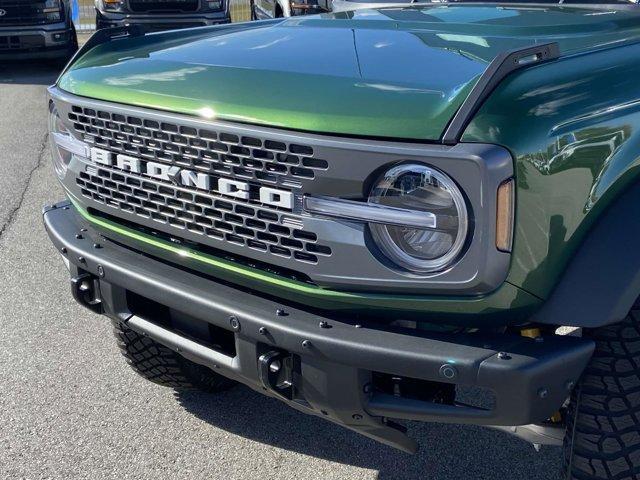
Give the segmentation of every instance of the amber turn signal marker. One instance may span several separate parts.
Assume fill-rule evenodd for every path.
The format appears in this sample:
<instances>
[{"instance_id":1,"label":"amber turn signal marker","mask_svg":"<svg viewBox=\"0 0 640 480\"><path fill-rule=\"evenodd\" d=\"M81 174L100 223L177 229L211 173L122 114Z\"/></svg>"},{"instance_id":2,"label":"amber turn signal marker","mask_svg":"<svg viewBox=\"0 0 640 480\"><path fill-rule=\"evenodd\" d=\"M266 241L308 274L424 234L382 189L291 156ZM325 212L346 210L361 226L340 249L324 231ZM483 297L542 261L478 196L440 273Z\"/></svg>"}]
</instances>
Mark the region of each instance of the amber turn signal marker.
<instances>
[{"instance_id":1,"label":"amber turn signal marker","mask_svg":"<svg viewBox=\"0 0 640 480\"><path fill-rule=\"evenodd\" d=\"M499 187L497 193L497 207L496 230L496 246L499 251L510 252L512 248L514 220L514 180L510 179L502 183Z\"/></svg>"}]
</instances>

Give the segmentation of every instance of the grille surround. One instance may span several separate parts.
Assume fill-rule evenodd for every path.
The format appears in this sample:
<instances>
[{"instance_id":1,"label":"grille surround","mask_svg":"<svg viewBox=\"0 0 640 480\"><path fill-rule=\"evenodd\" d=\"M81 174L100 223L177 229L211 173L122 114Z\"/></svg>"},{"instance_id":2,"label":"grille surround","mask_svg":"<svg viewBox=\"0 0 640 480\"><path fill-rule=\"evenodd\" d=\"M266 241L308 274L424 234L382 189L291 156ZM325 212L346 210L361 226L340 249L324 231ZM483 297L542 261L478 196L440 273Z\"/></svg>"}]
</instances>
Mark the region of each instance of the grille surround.
<instances>
[{"instance_id":1,"label":"grille surround","mask_svg":"<svg viewBox=\"0 0 640 480\"><path fill-rule=\"evenodd\" d=\"M80 173L96 166L89 160L76 157L71 161L66 175L61 181L65 189L86 209L92 209L153 230L247 259L247 265L269 265L301 274L320 287L355 292L372 292L429 295L474 295L487 294L497 289L505 279L509 268L510 255L495 250L495 193L501 182L513 175L513 160L508 151L499 146L482 144L460 144L453 146L398 141L340 137L201 118L197 116L120 104L73 95L54 86L49 89L50 97L68 128L81 138L67 119L73 105L99 110L104 109L127 116L134 115L158 121L170 121L196 128L212 128L240 135L311 146L315 158L328 160L328 169L315 169L314 179L279 176L276 189L290 189L296 199L293 211L281 211L281 222L294 225L317 235L317 243L331 248L331 256L319 257L317 264L294 260L227 242L207 241L205 236L186 230L177 230L133 213L114 209L83 195L75 180ZM368 236L368 227L362 223L306 214L298 208L302 195L321 195L352 199L367 198L369 183L384 170L400 162L422 162L444 171L454 179L466 194L473 220L473 228L482 235L472 234L464 256L449 270L432 275L419 277L399 271L377 253Z\"/></svg>"}]
</instances>

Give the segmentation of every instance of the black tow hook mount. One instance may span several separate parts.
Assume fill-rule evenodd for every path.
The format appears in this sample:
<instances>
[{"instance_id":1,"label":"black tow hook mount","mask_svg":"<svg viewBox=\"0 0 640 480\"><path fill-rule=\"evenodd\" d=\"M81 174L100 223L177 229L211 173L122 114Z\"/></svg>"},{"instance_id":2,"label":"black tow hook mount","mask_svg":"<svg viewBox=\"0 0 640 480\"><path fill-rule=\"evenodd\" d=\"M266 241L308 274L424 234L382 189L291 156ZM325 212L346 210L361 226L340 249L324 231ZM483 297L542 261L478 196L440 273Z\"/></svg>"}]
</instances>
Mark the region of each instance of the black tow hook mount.
<instances>
[{"instance_id":1,"label":"black tow hook mount","mask_svg":"<svg viewBox=\"0 0 640 480\"><path fill-rule=\"evenodd\" d=\"M70 279L72 294L75 300L82 305L95 313L101 314L105 312L99 292L98 278L88 273L83 273Z\"/></svg>"},{"instance_id":2,"label":"black tow hook mount","mask_svg":"<svg viewBox=\"0 0 640 480\"><path fill-rule=\"evenodd\" d=\"M289 354L281 351L273 350L261 355L258 359L258 367L260 379L262 384L265 389L272 391L289 400L293 399L293 357Z\"/></svg>"}]
</instances>

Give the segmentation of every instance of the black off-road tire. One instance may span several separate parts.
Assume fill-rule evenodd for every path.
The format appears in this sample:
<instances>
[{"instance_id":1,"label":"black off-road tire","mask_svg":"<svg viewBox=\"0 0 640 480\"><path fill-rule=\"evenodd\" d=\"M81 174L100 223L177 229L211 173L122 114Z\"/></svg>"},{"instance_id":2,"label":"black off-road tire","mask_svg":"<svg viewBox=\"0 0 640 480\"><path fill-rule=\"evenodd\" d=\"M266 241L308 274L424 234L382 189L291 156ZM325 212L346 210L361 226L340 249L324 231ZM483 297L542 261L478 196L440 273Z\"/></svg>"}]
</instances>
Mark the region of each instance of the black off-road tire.
<instances>
[{"instance_id":1,"label":"black off-road tire","mask_svg":"<svg viewBox=\"0 0 640 480\"><path fill-rule=\"evenodd\" d=\"M161 344L136 332L120 322L113 321L113 331L122 354L134 371L146 379L160 385L180 390L200 390L211 393L221 392L235 386L236 382L215 373L210 369L189 360Z\"/></svg>"},{"instance_id":2,"label":"black off-road tire","mask_svg":"<svg viewBox=\"0 0 640 480\"><path fill-rule=\"evenodd\" d=\"M592 330L584 333L595 340L596 346L594 355L572 395L567 413L567 430L564 443L565 478L571 480L623 480L640 479L640 302L636 305L624 321L618 324Z\"/></svg>"}]
</instances>

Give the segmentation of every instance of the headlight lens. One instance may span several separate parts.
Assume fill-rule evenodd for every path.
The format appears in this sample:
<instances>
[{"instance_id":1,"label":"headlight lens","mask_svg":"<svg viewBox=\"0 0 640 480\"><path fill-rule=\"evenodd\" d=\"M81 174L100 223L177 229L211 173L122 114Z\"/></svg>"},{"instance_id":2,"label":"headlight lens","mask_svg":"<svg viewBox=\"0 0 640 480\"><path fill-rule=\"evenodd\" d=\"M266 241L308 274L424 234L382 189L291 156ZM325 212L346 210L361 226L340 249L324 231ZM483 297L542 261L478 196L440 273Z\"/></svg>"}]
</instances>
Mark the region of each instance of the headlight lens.
<instances>
[{"instance_id":1,"label":"headlight lens","mask_svg":"<svg viewBox=\"0 0 640 480\"><path fill-rule=\"evenodd\" d=\"M60 145L59 138L62 137L66 137L73 138L61 119L54 104L50 104L49 125L49 141L54 169L59 178L63 179L65 175L73 154L69 150L64 148Z\"/></svg>"},{"instance_id":2,"label":"headlight lens","mask_svg":"<svg viewBox=\"0 0 640 480\"><path fill-rule=\"evenodd\" d=\"M120 0L103 0L103 6L105 10L119 10L122 5L122 1Z\"/></svg>"},{"instance_id":3,"label":"headlight lens","mask_svg":"<svg viewBox=\"0 0 640 480\"><path fill-rule=\"evenodd\" d=\"M464 197L452 179L441 172L429 166L420 164L402 164L387 171L374 187L368 199L369 203L436 214L436 227L422 229L411 227L376 224L369 224L374 240L383 253L394 263L411 272L423 274L444 270L456 260L464 246L468 229L468 216Z\"/></svg>"},{"instance_id":4,"label":"headlight lens","mask_svg":"<svg viewBox=\"0 0 640 480\"><path fill-rule=\"evenodd\" d=\"M59 0L46 0L44 7L42 11L45 15L46 19L50 21L60 20L61 16L61 6Z\"/></svg>"}]
</instances>

